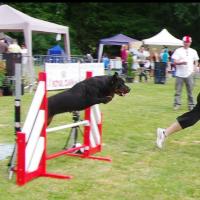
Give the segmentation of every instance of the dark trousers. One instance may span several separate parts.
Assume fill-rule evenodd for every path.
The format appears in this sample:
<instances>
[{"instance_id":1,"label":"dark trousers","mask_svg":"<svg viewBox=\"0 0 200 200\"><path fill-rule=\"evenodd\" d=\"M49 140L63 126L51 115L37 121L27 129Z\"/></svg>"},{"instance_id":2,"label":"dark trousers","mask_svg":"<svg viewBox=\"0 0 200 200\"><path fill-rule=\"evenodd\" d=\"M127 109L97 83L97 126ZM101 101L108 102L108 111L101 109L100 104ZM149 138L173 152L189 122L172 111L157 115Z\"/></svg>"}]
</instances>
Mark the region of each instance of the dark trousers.
<instances>
[{"instance_id":1,"label":"dark trousers","mask_svg":"<svg viewBox=\"0 0 200 200\"><path fill-rule=\"evenodd\" d=\"M147 72L145 71L145 67L140 67L139 71L140 69L139 76L139 81L142 82L142 77L144 77L146 82L148 78L147 77Z\"/></svg>"},{"instance_id":2,"label":"dark trousers","mask_svg":"<svg viewBox=\"0 0 200 200\"><path fill-rule=\"evenodd\" d=\"M178 117L177 116L177 121L178 121L180 125L183 129L189 127L193 125L200 120L200 92L197 97L197 103L194 108L190 111L183 114Z\"/></svg>"},{"instance_id":3,"label":"dark trousers","mask_svg":"<svg viewBox=\"0 0 200 200\"><path fill-rule=\"evenodd\" d=\"M122 72L123 74L127 74L128 65L127 62L123 62L122 65Z\"/></svg>"}]
</instances>

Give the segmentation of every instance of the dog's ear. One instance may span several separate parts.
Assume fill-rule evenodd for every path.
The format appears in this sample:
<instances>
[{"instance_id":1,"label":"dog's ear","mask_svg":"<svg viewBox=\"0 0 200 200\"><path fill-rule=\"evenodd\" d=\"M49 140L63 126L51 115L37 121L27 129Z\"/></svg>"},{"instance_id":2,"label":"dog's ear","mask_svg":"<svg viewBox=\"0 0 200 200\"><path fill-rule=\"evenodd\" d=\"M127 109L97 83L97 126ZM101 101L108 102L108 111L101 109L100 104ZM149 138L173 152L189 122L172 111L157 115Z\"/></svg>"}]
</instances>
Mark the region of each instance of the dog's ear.
<instances>
[{"instance_id":1,"label":"dog's ear","mask_svg":"<svg viewBox=\"0 0 200 200\"><path fill-rule=\"evenodd\" d=\"M118 77L119 74L116 72L115 71L114 76Z\"/></svg>"},{"instance_id":2,"label":"dog's ear","mask_svg":"<svg viewBox=\"0 0 200 200\"><path fill-rule=\"evenodd\" d=\"M117 72L115 72L112 78L115 79L117 79L119 76Z\"/></svg>"},{"instance_id":3,"label":"dog's ear","mask_svg":"<svg viewBox=\"0 0 200 200\"><path fill-rule=\"evenodd\" d=\"M117 81L118 77L119 77L117 72L116 71L112 77L111 83L113 84Z\"/></svg>"}]
</instances>

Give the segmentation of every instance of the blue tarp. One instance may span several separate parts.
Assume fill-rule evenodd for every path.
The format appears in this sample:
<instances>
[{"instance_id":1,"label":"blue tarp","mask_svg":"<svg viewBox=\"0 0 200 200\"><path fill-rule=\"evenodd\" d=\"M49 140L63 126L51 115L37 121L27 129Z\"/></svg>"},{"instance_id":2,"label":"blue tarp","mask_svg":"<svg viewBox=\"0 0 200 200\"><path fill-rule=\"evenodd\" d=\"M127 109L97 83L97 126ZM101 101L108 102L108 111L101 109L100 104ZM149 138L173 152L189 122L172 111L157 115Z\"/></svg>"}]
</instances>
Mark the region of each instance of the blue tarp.
<instances>
[{"instance_id":1,"label":"blue tarp","mask_svg":"<svg viewBox=\"0 0 200 200\"><path fill-rule=\"evenodd\" d=\"M59 46L61 45L56 45L52 47L53 48L48 49L48 53L46 54L48 54L46 62L55 63L62 63L67 60L67 56L62 48L62 47Z\"/></svg>"},{"instance_id":2,"label":"blue tarp","mask_svg":"<svg viewBox=\"0 0 200 200\"><path fill-rule=\"evenodd\" d=\"M61 45L56 45L52 47L53 48L48 49L48 55L63 55L64 54L64 50L59 46Z\"/></svg>"}]
</instances>

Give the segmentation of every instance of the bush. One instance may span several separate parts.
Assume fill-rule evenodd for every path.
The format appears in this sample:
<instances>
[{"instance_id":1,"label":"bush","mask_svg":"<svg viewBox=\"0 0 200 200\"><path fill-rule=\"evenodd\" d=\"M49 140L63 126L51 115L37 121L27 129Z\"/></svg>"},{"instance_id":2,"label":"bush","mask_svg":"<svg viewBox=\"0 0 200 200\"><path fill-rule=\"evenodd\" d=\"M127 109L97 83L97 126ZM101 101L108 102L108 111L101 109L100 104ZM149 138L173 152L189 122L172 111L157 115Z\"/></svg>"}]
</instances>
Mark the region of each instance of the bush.
<instances>
[{"instance_id":1,"label":"bush","mask_svg":"<svg viewBox=\"0 0 200 200\"><path fill-rule=\"evenodd\" d=\"M6 71L5 66L6 68L5 61L1 60L0 60L0 87L2 87L6 76Z\"/></svg>"},{"instance_id":2,"label":"bush","mask_svg":"<svg viewBox=\"0 0 200 200\"><path fill-rule=\"evenodd\" d=\"M135 73L132 68L133 62L134 62L133 57L131 53L129 53L128 56L127 60L128 66L127 72L127 76L130 77L134 78L135 77Z\"/></svg>"}]
</instances>

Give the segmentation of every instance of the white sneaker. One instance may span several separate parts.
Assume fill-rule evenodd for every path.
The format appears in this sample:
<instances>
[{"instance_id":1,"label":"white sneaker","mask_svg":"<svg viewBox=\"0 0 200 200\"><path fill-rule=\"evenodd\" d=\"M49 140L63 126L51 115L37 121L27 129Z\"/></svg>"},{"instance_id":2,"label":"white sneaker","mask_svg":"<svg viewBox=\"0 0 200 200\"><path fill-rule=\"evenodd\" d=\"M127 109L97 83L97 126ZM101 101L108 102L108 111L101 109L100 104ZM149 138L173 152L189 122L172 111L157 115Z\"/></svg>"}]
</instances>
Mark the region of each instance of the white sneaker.
<instances>
[{"instance_id":1,"label":"white sneaker","mask_svg":"<svg viewBox=\"0 0 200 200\"><path fill-rule=\"evenodd\" d=\"M162 148L163 146L164 141L166 136L165 136L164 132L165 134L165 129L161 128L157 128L157 133L156 131L157 137L156 144L158 148Z\"/></svg>"}]
</instances>

